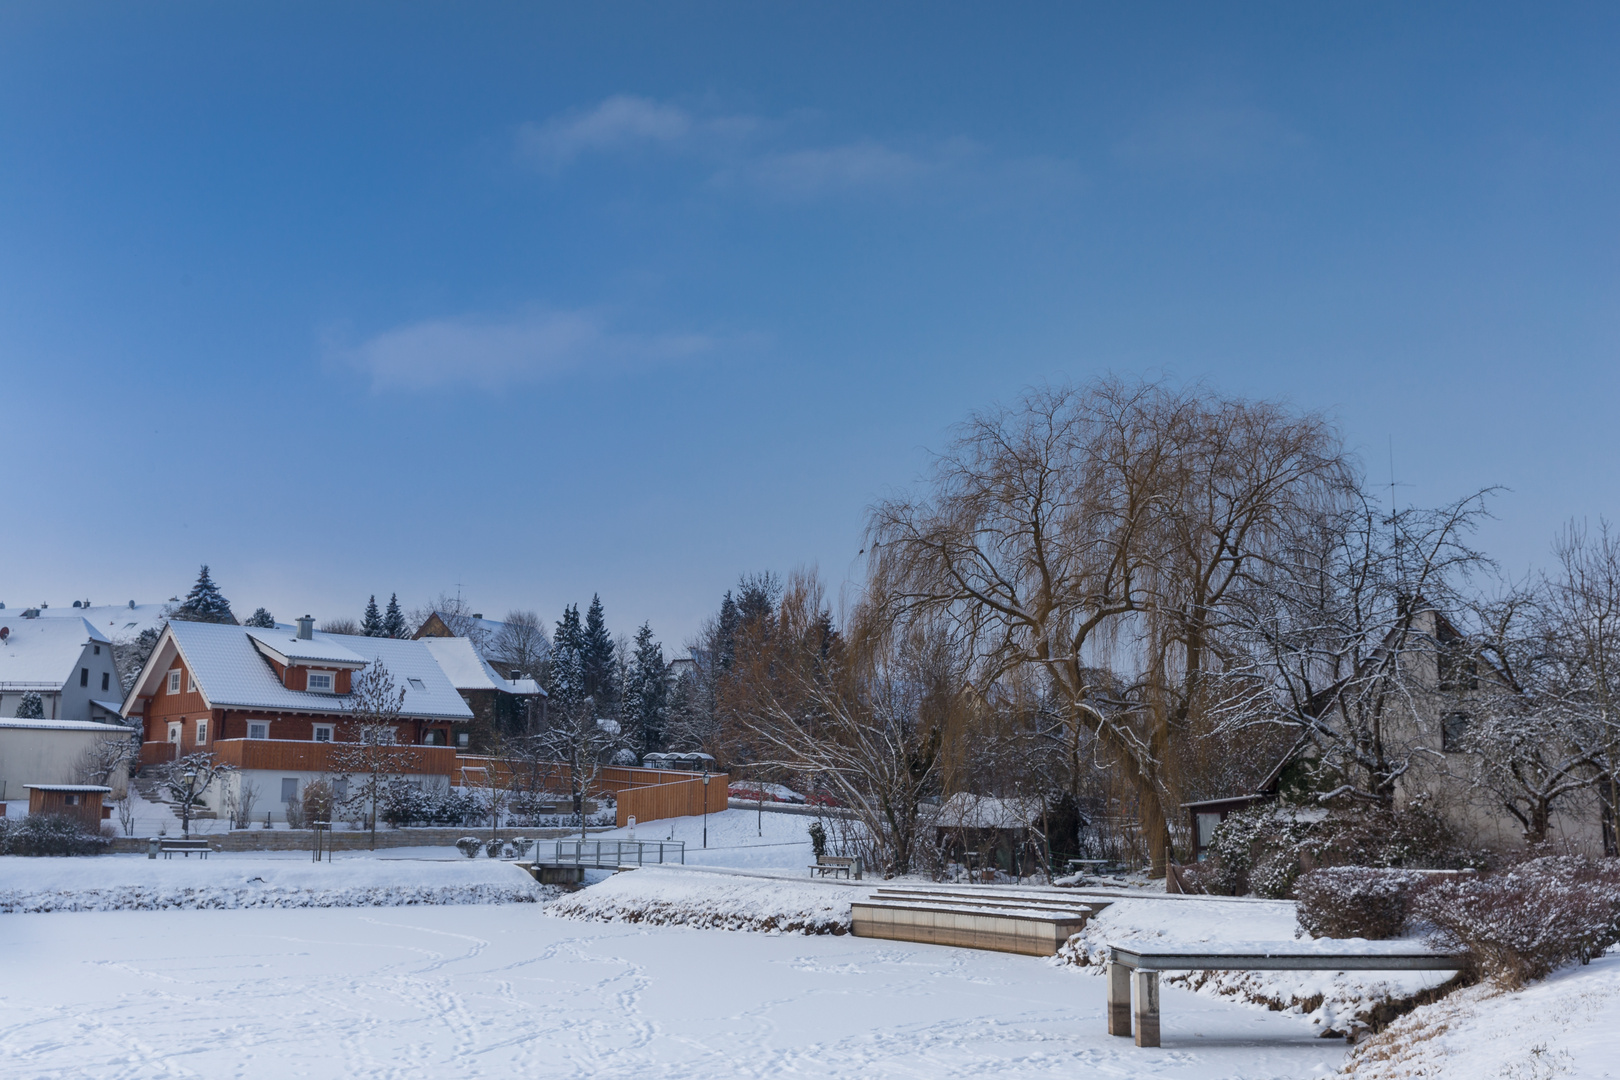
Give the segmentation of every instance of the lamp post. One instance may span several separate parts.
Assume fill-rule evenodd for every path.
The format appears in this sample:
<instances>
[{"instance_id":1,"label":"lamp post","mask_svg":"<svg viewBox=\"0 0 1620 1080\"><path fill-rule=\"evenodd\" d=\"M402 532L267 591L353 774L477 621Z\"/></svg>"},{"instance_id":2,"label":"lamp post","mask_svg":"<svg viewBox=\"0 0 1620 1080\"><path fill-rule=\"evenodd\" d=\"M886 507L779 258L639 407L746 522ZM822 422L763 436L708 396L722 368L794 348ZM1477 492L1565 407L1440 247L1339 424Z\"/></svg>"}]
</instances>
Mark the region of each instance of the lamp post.
<instances>
[{"instance_id":1,"label":"lamp post","mask_svg":"<svg viewBox=\"0 0 1620 1080\"><path fill-rule=\"evenodd\" d=\"M182 806L183 838L189 838L189 820L193 801L195 797L195 790L196 774L195 770L187 770L183 775L186 781L186 797Z\"/></svg>"},{"instance_id":2,"label":"lamp post","mask_svg":"<svg viewBox=\"0 0 1620 1080\"><path fill-rule=\"evenodd\" d=\"M703 835L702 845L705 850L707 843L707 807L710 778L708 762L705 760L703 779Z\"/></svg>"}]
</instances>

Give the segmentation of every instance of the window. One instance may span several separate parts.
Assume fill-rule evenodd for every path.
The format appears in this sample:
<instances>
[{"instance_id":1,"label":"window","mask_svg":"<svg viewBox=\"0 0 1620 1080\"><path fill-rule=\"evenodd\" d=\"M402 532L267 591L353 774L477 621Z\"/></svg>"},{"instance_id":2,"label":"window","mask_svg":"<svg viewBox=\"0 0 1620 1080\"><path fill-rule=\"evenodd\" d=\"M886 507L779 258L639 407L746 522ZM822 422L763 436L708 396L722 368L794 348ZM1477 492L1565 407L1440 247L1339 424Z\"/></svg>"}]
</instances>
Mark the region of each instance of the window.
<instances>
[{"instance_id":1,"label":"window","mask_svg":"<svg viewBox=\"0 0 1620 1080\"><path fill-rule=\"evenodd\" d=\"M457 744L459 747L466 748L469 743L469 734L466 732L457 733Z\"/></svg>"},{"instance_id":2,"label":"window","mask_svg":"<svg viewBox=\"0 0 1620 1080\"><path fill-rule=\"evenodd\" d=\"M197 744L206 744L208 740L208 721L205 719L200 719L196 721L196 735L195 740Z\"/></svg>"},{"instance_id":3,"label":"window","mask_svg":"<svg viewBox=\"0 0 1620 1080\"><path fill-rule=\"evenodd\" d=\"M313 742L329 743L333 741L333 725L317 724L313 726Z\"/></svg>"},{"instance_id":4,"label":"window","mask_svg":"<svg viewBox=\"0 0 1620 1080\"><path fill-rule=\"evenodd\" d=\"M311 671L308 676L308 690L316 692L332 693L334 681L332 672L321 672Z\"/></svg>"},{"instance_id":5,"label":"window","mask_svg":"<svg viewBox=\"0 0 1620 1080\"><path fill-rule=\"evenodd\" d=\"M299 778L282 778L281 783L281 802L285 804L293 802L298 798Z\"/></svg>"},{"instance_id":6,"label":"window","mask_svg":"<svg viewBox=\"0 0 1620 1080\"><path fill-rule=\"evenodd\" d=\"M1458 712L1446 715L1441 721L1442 751L1448 753L1459 753L1467 750L1465 745L1471 726L1471 718L1468 713Z\"/></svg>"},{"instance_id":7,"label":"window","mask_svg":"<svg viewBox=\"0 0 1620 1080\"><path fill-rule=\"evenodd\" d=\"M65 804L71 806L79 804L80 796L76 794L67 794L65 797Z\"/></svg>"},{"instance_id":8,"label":"window","mask_svg":"<svg viewBox=\"0 0 1620 1080\"><path fill-rule=\"evenodd\" d=\"M411 689L419 691L425 690L425 684L423 680L416 678L408 678L408 682Z\"/></svg>"},{"instance_id":9,"label":"window","mask_svg":"<svg viewBox=\"0 0 1620 1080\"><path fill-rule=\"evenodd\" d=\"M89 672L88 668L81 668L80 679L80 687L87 687L89 680Z\"/></svg>"},{"instance_id":10,"label":"window","mask_svg":"<svg viewBox=\"0 0 1620 1080\"><path fill-rule=\"evenodd\" d=\"M110 673L103 672L101 682L101 689L104 693L109 690Z\"/></svg>"},{"instance_id":11,"label":"window","mask_svg":"<svg viewBox=\"0 0 1620 1080\"><path fill-rule=\"evenodd\" d=\"M180 692L180 682L181 674L179 668L168 671L167 694L176 694Z\"/></svg>"},{"instance_id":12,"label":"window","mask_svg":"<svg viewBox=\"0 0 1620 1080\"><path fill-rule=\"evenodd\" d=\"M196 685L193 677L188 673L186 678L187 690L188 693L192 693L196 692Z\"/></svg>"},{"instance_id":13,"label":"window","mask_svg":"<svg viewBox=\"0 0 1620 1080\"><path fill-rule=\"evenodd\" d=\"M250 722L247 726L249 739L263 740L268 739L268 722Z\"/></svg>"},{"instance_id":14,"label":"window","mask_svg":"<svg viewBox=\"0 0 1620 1080\"><path fill-rule=\"evenodd\" d=\"M100 655L101 650L99 645L94 645L94 655Z\"/></svg>"},{"instance_id":15,"label":"window","mask_svg":"<svg viewBox=\"0 0 1620 1080\"><path fill-rule=\"evenodd\" d=\"M337 779L332 782L333 793L335 802L339 803L346 802L348 795L348 779Z\"/></svg>"}]
</instances>

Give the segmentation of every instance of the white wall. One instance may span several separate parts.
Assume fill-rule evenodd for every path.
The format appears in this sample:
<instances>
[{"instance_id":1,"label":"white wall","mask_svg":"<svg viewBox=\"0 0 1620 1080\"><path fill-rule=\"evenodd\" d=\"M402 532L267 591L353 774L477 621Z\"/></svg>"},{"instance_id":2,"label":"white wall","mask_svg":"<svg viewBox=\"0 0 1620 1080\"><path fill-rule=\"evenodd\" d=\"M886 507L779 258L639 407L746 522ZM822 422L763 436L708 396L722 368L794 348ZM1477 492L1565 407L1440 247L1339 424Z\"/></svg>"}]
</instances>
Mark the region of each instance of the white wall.
<instances>
[{"instance_id":1,"label":"white wall","mask_svg":"<svg viewBox=\"0 0 1620 1080\"><path fill-rule=\"evenodd\" d=\"M29 798L24 784L68 784L78 782L75 772L81 754L106 734L92 731L58 730L0 727L0 796L7 800ZM113 799L123 794L123 779L116 777L108 784L114 788Z\"/></svg>"}]
</instances>

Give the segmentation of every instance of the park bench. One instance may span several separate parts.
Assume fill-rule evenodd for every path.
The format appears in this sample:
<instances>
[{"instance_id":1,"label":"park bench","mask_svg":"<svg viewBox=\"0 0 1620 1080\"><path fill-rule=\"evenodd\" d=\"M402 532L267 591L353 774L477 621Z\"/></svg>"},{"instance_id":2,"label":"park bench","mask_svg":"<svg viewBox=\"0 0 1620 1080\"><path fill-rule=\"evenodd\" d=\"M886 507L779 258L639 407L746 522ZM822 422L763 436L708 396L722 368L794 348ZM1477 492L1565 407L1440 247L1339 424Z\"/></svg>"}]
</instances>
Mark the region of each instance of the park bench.
<instances>
[{"instance_id":1,"label":"park bench","mask_svg":"<svg viewBox=\"0 0 1620 1080\"><path fill-rule=\"evenodd\" d=\"M1137 1047L1160 1046L1159 972L1164 971L1205 970L1416 970L1457 971L1468 965L1466 956L1413 949L1383 951L1371 950L1343 953L1321 951L1279 943L1276 948L1266 947L1202 952L1163 950L1124 945L1108 947L1107 982L1107 1021L1109 1034L1128 1037L1134 1033Z\"/></svg>"},{"instance_id":2,"label":"park bench","mask_svg":"<svg viewBox=\"0 0 1620 1080\"><path fill-rule=\"evenodd\" d=\"M166 859L172 858L173 853L180 852L188 858L191 853L195 852L203 859L207 858L212 849L207 840L197 839L175 839L163 838L158 841L157 849ZM149 856L154 857L149 849Z\"/></svg>"},{"instance_id":3,"label":"park bench","mask_svg":"<svg viewBox=\"0 0 1620 1080\"><path fill-rule=\"evenodd\" d=\"M862 868L858 858L822 855L817 855L815 864L810 864L809 868L812 878L818 874L824 877L829 874L837 875L841 874L846 878L860 879Z\"/></svg>"}]
</instances>

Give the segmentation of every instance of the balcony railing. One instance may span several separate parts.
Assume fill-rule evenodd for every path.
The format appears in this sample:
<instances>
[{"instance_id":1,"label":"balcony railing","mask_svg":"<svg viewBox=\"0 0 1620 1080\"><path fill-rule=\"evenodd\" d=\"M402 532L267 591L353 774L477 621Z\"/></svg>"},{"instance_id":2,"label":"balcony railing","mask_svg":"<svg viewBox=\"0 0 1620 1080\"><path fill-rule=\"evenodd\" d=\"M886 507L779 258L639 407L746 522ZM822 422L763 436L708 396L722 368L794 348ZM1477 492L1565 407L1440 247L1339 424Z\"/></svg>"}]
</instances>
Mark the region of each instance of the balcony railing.
<instances>
[{"instance_id":1,"label":"balcony railing","mask_svg":"<svg viewBox=\"0 0 1620 1080\"><path fill-rule=\"evenodd\" d=\"M218 761L240 769L301 772L335 772L354 771L356 752L365 749L359 744L288 740L220 739L208 747ZM388 773L451 775L456 769L456 751L451 747L408 745L379 746ZM142 765L159 764L174 760L177 750L174 744L148 741L142 745Z\"/></svg>"}]
</instances>

